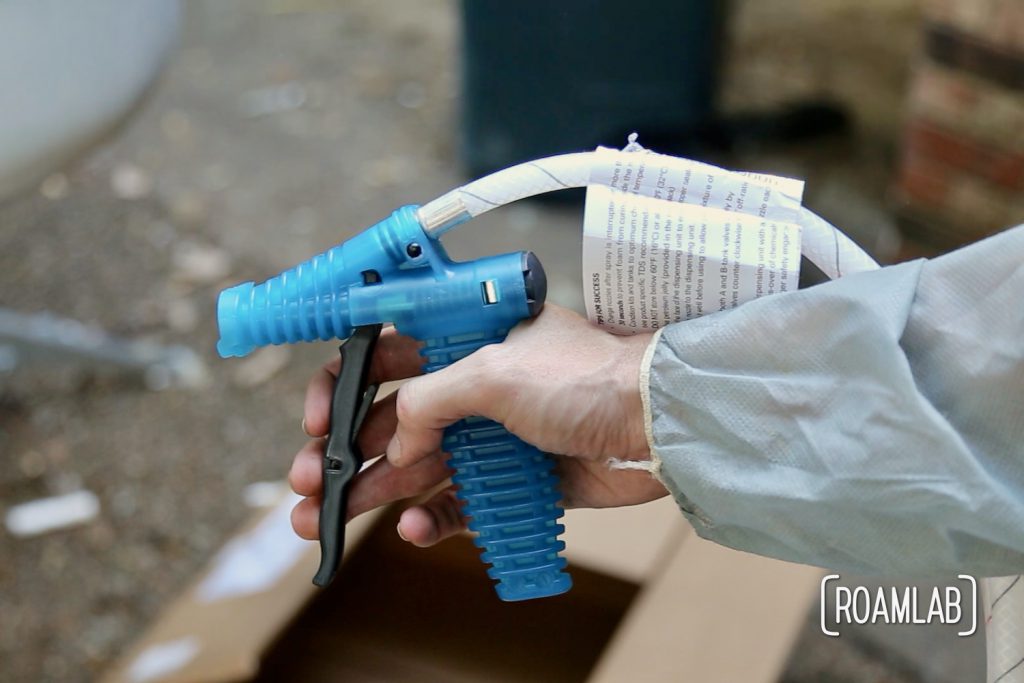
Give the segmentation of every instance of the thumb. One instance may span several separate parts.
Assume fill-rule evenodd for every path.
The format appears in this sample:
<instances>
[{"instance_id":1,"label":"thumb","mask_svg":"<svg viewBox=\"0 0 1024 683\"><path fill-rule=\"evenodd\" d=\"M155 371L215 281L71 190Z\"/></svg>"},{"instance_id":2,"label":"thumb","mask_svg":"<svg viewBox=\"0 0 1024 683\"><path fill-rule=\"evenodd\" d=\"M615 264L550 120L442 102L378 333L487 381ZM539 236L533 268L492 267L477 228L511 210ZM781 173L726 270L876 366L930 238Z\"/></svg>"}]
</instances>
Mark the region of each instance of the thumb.
<instances>
[{"instance_id":1,"label":"thumb","mask_svg":"<svg viewBox=\"0 0 1024 683\"><path fill-rule=\"evenodd\" d=\"M491 361L500 344L485 347L447 367L433 373L415 378L407 382L399 389L396 401L397 426L395 434L386 448L386 457L395 467L407 467L437 452L441 447L444 428L465 417L480 416L501 421L500 364Z\"/></svg>"}]
</instances>

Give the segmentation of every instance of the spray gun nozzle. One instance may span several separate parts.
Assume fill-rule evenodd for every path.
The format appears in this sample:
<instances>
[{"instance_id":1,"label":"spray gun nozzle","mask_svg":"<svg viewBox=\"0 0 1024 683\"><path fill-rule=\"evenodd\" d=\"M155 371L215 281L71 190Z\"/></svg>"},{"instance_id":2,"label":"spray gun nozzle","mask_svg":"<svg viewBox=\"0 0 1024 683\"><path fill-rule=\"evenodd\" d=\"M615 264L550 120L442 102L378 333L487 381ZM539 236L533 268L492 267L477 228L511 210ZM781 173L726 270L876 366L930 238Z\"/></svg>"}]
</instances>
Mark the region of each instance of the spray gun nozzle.
<instances>
[{"instance_id":1,"label":"spray gun nozzle","mask_svg":"<svg viewBox=\"0 0 1024 683\"><path fill-rule=\"evenodd\" d=\"M243 302L251 302L254 282L246 282L224 290L219 294L217 309L218 325L220 332L220 339L217 343L217 350L221 357L240 357L248 355L255 347L243 321L243 309L247 310L248 306Z\"/></svg>"}]
</instances>

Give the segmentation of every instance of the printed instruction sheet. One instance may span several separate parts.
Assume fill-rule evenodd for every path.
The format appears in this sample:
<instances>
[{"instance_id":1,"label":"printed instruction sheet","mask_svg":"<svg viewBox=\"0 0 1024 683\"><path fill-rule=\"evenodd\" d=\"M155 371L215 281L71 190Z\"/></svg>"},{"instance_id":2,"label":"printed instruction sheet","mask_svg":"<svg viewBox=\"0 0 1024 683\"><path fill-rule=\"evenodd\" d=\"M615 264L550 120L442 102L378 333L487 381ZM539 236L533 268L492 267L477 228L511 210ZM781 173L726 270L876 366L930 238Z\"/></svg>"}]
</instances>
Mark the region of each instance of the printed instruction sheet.
<instances>
[{"instance_id":1,"label":"printed instruction sheet","mask_svg":"<svg viewBox=\"0 0 1024 683\"><path fill-rule=\"evenodd\" d=\"M583 260L584 295L589 319L610 331L625 334L655 330L667 324L733 308L752 298L797 289L800 255L800 228L797 222L803 187L802 181L768 175L728 171L707 164L645 151L627 153L598 149L599 160L591 172L584 219Z\"/></svg>"}]
</instances>

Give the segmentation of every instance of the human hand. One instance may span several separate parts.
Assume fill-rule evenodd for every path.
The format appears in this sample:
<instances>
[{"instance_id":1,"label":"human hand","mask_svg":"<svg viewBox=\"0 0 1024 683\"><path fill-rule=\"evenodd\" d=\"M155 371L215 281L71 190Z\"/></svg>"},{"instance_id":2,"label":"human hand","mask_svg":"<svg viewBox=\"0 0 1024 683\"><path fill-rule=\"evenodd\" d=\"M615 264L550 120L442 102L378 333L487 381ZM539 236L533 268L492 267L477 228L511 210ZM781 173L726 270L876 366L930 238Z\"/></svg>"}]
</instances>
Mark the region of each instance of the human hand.
<instances>
[{"instance_id":1,"label":"human hand","mask_svg":"<svg viewBox=\"0 0 1024 683\"><path fill-rule=\"evenodd\" d=\"M610 469L608 459L647 460L651 457L644 430L638 371L651 335L617 336L604 332L569 310L548 303L541 315L514 328L503 343L490 345L440 371L423 376L417 342L390 329L381 334L370 370L370 381L375 383L416 377L372 407L360 432L359 445L367 458L387 453L355 477L349 493L347 519L379 506L428 492L451 476L440 448L444 427L467 416L479 415L502 423L509 431L555 457L565 507L611 507L643 503L667 494L665 487L645 471ZM408 508L400 517L399 534L416 545L429 546L464 529L466 525L451 485L421 504ZM313 438L295 457L288 479L296 493L307 497L293 509L292 524L298 536L317 539L324 438ZM307 390L304 426L310 436L323 437L328 431L331 390L341 363L337 358L315 374Z\"/></svg>"}]
</instances>

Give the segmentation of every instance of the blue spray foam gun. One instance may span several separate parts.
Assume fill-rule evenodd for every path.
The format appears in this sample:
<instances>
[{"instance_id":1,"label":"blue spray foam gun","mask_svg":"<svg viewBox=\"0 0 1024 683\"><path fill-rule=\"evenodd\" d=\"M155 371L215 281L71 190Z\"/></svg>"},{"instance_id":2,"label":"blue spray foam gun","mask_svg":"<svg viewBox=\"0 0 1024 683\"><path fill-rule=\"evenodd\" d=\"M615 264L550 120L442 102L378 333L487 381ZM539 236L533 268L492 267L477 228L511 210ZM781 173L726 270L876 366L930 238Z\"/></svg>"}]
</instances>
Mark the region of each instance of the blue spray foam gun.
<instances>
[{"instance_id":1,"label":"blue spray foam gun","mask_svg":"<svg viewBox=\"0 0 1024 683\"><path fill-rule=\"evenodd\" d=\"M368 384L368 370L382 323L393 323L399 332L422 341L427 373L441 369L485 345L500 342L515 324L540 312L546 295L546 279L539 260L528 251L457 263L449 259L439 240L425 231L417 215L417 207L407 206L351 239L259 285L249 282L222 291L218 304L221 356L244 356L260 345L349 338L340 348L342 363L332 400L331 425L323 461L323 495L320 513L321 564L313 582L324 587L334 578L343 548L347 488L363 462L356 438L377 389ZM558 479L550 457L507 432L500 424L481 418L466 418L445 430L443 445L472 529L501 600L523 600L561 594L572 586L562 551Z\"/></svg>"},{"instance_id":2,"label":"blue spray foam gun","mask_svg":"<svg viewBox=\"0 0 1024 683\"><path fill-rule=\"evenodd\" d=\"M608 167L635 170L648 154L631 135L626 149L561 155L524 163L471 182L419 207L405 207L348 241L259 285L247 283L222 291L217 309L221 336L218 346L221 356L243 356L259 345L348 338L341 348L342 368L332 400L331 428L323 463L324 495L320 513L321 567L313 582L326 586L337 569L343 544L346 488L363 462L355 438L376 391L366 377L381 324L392 322L400 332L422 340L427 372L438 370L487 344L500 342L517 322L540 313L546 293L545 273L531 253L506 254L463 263L451 262L439 241L441 235L471 218L521 198L562 189L616 182ZM558 481L549 457L506 432L500 424L471 417L446 429L443 444L470 524L501 599L521 600L560 594L572 586L563 568ZM801 206L801 287L861 270L876 268L877 264L846 235ZM687 178L691 162L654 154L653 167L680 165Z\"/></svg>"}]
</instances>

